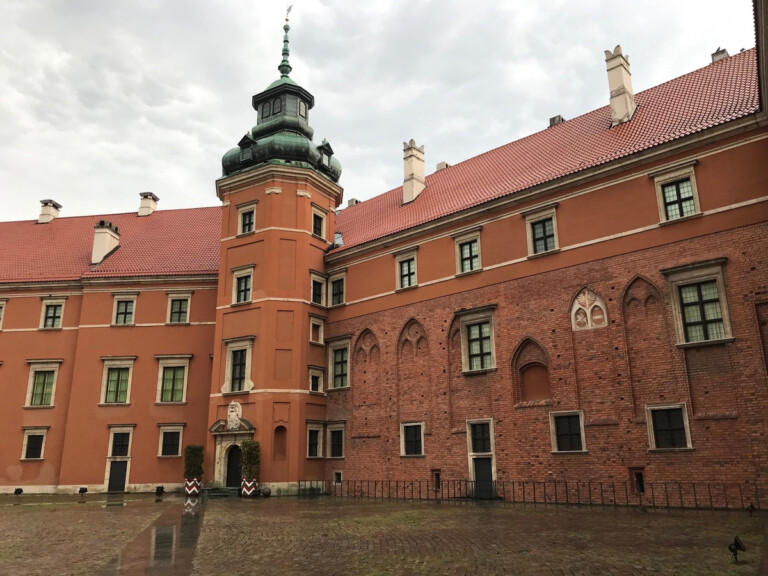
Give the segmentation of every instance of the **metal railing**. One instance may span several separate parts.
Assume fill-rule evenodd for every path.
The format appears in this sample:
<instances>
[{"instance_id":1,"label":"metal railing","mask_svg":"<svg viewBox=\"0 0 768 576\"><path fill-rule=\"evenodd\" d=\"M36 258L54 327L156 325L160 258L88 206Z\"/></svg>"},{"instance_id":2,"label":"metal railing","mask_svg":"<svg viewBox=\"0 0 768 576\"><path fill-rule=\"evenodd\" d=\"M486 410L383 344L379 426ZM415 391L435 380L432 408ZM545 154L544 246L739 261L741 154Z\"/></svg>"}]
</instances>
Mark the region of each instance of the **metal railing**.
<instances>
[{"instance_id":1,"label":"metal railing","mask_svg":"<svg viewBox=\"0 0 768 576\"><path fill-rule=\"evenodd\" d=\"M339 481L299 481L299 497L324 496L339 498L406 500L447 500L492 499L514 504L534 504L641 507L653 508L708 509L760 509L760 494L756 482L671 482L665 481L645 482L644 490L640 491L631 482L599 481L508 481L478 482L466 480L442 480L438 482L430 480L347 480Z\"/></svg>"}]
</instances>

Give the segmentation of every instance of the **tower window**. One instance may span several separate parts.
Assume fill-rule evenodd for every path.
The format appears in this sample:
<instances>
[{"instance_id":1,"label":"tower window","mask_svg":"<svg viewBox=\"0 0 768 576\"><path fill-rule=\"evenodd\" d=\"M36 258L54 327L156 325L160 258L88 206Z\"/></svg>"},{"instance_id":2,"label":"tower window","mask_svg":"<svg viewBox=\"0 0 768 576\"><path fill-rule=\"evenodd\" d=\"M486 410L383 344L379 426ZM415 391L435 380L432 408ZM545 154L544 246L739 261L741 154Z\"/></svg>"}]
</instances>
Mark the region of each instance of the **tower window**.
<instances>
[{"instance_id":1,"label":"tower window","mask_svg":"<svg viewBox=\"0 0 768 576\"><path fill-rule=\"evenodd\" d=\"M261 108L262 114L262 119L269 117L270 113L270 104L267 102L262 105L262 110Z\"/></svg>"},{"instance_id":2,"label":"tower window","mask_svg":"<svg viewBox=\"0 0 768 576\"><path fill-rule=\"evenodd\" d=\"M273 101L272 106L272 113L275 114L281 112L281 100L278 98Z\"/></svg>"}]
</instances>

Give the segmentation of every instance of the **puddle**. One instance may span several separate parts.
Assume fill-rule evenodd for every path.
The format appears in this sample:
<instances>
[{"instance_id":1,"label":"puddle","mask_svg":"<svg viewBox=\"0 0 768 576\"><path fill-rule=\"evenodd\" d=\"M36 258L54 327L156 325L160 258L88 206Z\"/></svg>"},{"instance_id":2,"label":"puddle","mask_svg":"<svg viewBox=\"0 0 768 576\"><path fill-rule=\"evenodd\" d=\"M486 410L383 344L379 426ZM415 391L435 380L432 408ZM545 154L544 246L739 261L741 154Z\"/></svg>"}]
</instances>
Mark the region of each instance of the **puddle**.
<instances>
[{"instance_id":1,"label":"puddle","mask_svg":"<svg viewBox=\"0 0 768 576\"><path fill-rule=\"evenodd\" d=\"M178 504L172 505L159 516L156 521L129 543L106 565L97 573L101 576L145 575L185 576L191 573L194 555L204 515L204 508L201 499L189 498ZM118 498L107 499L106 506L125 506L125 501Z\"/></svg>"}]
</instances>

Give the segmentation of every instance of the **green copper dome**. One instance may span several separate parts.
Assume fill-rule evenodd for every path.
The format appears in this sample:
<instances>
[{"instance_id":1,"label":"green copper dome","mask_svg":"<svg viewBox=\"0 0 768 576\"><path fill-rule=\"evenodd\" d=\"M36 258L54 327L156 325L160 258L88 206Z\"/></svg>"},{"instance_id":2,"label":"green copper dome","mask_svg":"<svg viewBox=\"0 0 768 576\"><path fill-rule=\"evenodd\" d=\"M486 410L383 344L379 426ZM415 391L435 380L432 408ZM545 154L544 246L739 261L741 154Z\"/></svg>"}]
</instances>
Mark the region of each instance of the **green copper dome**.
<instances>
[{"instance_id":1,"label":"green copper dome","mask_svg":"<svg viewBox=\"0 0 768 576\"><path fill-rule=\"evenodd\" d=\"M239 141L238 146L226 152L222 159L223 175L228 176L268 164L290 165L311 168L336 183L341 175L341 166L334 156L332 148L324 139L319 146L312 141L314 132L308 123L308 112L314 105L314 99L312 95L293 81L288 75L292 69L289 63L289 43L288 36L289 26L286 20L281 64L277 67L282 76L271 84L262 92L252 97L252 106L257 112L257 124Z\"/></svg>"}]
</instances>

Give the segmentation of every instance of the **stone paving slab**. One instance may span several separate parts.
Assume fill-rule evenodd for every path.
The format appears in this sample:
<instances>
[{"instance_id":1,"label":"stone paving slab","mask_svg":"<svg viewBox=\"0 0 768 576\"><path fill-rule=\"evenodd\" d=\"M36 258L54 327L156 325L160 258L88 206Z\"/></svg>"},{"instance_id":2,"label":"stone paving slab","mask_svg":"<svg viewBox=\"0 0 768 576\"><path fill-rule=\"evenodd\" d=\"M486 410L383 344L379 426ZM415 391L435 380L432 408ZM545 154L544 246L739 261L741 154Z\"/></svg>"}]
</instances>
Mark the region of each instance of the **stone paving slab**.
<instances>
[{"instance_id":1,"label":"stone paving slab","mask_svg":"<svg viewBox=\"0 0 768 576\"><path fill-rule=\"evenodd\" d=\"M193 565L196 576L247 574L340 576L493 575L571 575L594 576L696 575L706 576L758 574L762 552L764 518L741 512L647 511L619 509L514 506L502 504L455 504L384 502L320 499L314 500L274 499L211 501L208 505ZM733 563L726 546L737 533L749 548L738 565Z\"/></svg>"}]
</instances>

